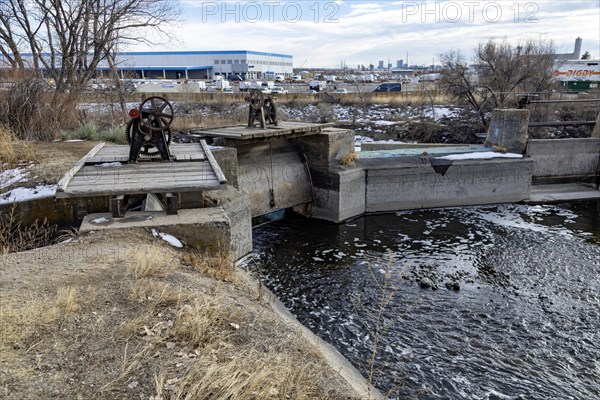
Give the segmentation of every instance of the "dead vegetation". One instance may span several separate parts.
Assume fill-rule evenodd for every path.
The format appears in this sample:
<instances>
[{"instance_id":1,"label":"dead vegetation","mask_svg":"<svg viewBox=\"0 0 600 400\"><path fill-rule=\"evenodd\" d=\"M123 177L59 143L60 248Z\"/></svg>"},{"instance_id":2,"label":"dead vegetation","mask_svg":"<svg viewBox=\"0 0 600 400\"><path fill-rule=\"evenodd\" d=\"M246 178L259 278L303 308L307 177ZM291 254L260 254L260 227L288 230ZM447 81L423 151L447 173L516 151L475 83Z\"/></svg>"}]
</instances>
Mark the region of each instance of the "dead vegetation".
<instances>
[{"instance_id":1,"label":"dead vegetation","mask_svg":"<svg viewBox=\"0 0 600 400\"><path fill-rule=\"evenodd\" d=\"M29 142L19 141L9 129L1 125L0 126L0 170L14 167L21 163L27 163L32 161L36 161L38 157L33 149L33 145Z\"/></svg>"},{"instance_id":2,"label":"dead vegetation","mask_svg":"<svg viewBox=\"0 0 600 400\"><path fill-rule=\"evenodd\" d=\"M4 86L0 92L0 124L12 131L18 140L41 140L45 141L54 139L59 130L64 127L73 126L76 121L75 107L76 101L67 93L59 95L53 95L47 82L34 74L23 72L14 72L0 76L0 82Z\"/></svg>"},{"instance_id":3,"label":"dead vegetation","mask_svg":"<svg viewBox=\"0 0 600 400\"><path fill-rule=\"evenodd\" d=\"M24 253L6 255L0 268L1 300L0 317L0 386L6 399L88 398L123 399L340 399L355 398L347 385L293 328L282 323L269 308L255 301L256 293L238 283L233 284L210 278L198 272L195 255L182 262L183 251L174 249L153 239L147 231L97 232L78 238L78 242L59 245ZM43 277L39 273L39 259L45 259Z\"/></svg>"},{"instance_id":4,"label":"dead vegetation","mask_svg":"<svg viewBox=\"0 0 600 400\"><path fill-rule=\"evenodd\" d=\"M46 220L40 221L36 219L32 225L25 226L15 204L3 212L0 208L0 255L32 249L45 246L52 241L56 233L56 226L49 224Z\"/></svg>"},{"instance_id":5,"label":"dead vegetation","mask_svg":"<svg viewBox=\"0 0 600 400\"><path fill-rule=\"evenodd\" d=\"M354 166L356 162L359 158L359 156L357 152L351 152L344 154L340 160L340 164L344 166Z\"/></svg>"}]
</instances>

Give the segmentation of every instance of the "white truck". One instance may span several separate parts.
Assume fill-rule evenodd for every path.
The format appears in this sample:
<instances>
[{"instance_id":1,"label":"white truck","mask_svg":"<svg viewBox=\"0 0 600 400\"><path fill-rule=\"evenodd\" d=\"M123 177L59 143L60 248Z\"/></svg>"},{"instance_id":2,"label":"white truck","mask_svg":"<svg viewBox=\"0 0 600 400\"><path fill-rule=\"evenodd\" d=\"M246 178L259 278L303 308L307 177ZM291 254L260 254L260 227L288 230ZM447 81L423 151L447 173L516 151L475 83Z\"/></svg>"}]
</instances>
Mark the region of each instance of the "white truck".
<instances>
[{"instance_id":1,"label":"white truck","mask_svg":"<svg viewBox=\"0 0 600 400\"><path fill-rule=\"evenodd\" d=\"M220 79L215 82L215 87L216 89L221 91L225 89L229 89L230 87L230 82L224 79Z\"/></svg>"},{"instance_id":2,"label":"white truck","mask_svg":"<svg viewBox=\"0 0 600 400\"><path fill-rule=\"evenodd\" d=\"M335 75L325 75L324 78L325 79L327 83L335 83L338 77Z\"/></svg>"},{"instance_id":3,"label":"white truck","mask_svg":"<svg viewBox=\"0 0 600 400\"><path fill-rule=\"evenodd\" d=\"M196 82L198 86L200 91L206 91L207 89L207 87L206 82L202 81L198 81Z\"/></svg>"},{"instance_id":4,"label":"white truck","mask_svg":"<svg viewBox=\"0 0 600 400\"><path fill-rule=\"evenodd\" d=\"M360 75L358 80L361 82L373 83L373 82L377 81L377 77L373 74L363 74L365 75Z\"/></svg>"},{"instance_id":5,"label":"white truck","mask_svg":"<svg viewBox=\"0 0 600 400\"><path fill-rule=\"evenodd\" d=\"M309 90L313 90L317 92L319 92L326 89L326 83L325 81L313 80L309 82Z\"/></svg>"}]
</instances>

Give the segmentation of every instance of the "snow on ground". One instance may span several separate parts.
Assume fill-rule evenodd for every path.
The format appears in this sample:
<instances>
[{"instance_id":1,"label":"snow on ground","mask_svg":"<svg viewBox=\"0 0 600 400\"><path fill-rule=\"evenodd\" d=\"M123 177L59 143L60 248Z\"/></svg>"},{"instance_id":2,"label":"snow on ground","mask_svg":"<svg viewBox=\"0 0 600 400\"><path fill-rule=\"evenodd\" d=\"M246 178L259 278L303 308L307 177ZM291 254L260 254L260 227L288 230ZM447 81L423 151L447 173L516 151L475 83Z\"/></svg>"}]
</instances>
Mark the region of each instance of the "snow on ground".
<instances>
[{"instance_id":1,"label":"snow on ground","mask_svg":"<svg viewBox=\"0 0 600 400\"><path fill-rule=\"evenodd\" d=\"M0 173L0 190L1 190L15 183L26 180L27 176L31 173L24 167L17 167L17 168L5 170Z\"/></svg>"},{"instance_id":2,"label":"snow on ground","mask_svg":"<svg viewBox=\"0 0 600 400\"><path fill-rule=\"evenodd\" d=\"M281 110L292 119L307 120L318 120L322 117L341 122L348 122L362 124L374 124L380 126L388 126L406 122L412 120L421 120L424 118L432 119L437 121L444 117L452 118L458 117L462 109L453 105L449 107L436 105L430 106L399 106L397 107L384 104L367 106L343 105L338 104L314 106L312 103L304 106L298 106L291 107L287 105L281 105Z\"/></svg>"},{"instance_id":3,"label":"snow on ground","mask_svg":"<svg viewBox=\"0 0 600 400\"><path fill-rule=\"evenodd\" d=\"M481 159L504 158L522 158L523 156L519 154L511 153L501 153L489 151L487 152L481 152L458 154L454 154L440 157L436 157L436 159L455 160L466 160Z\"/></svg>"},{"instance_id":4,"label":"snow on ground","mask_svg":"<svg viewBox=\"0 0 600 400\"><path fill-rule=\"evenodd\" d=\"M32 188L25 188L21 187L13 189L7 192L0 195L0 204L7 204L17 202L27 201L37 199L54 196L56 192L56 185L47 185L43 184Z\"/></svg>"},{"instance_id":5,"label":"snow on ground","mask_svg":"<svg viewBox=\"0 0 600 400\"><path fill-rule=\"evenodd\" d=\"M432 120L438 121L444 117L451 118L457 118L459 115L461 110L457 108L453 107L433 106L427 108L424 113L424 117L434 119Z\"/></svg>"},{"instance_id":6,"label":"snow on ground","mask_svg":"<svg viewBox=\"0 0 600 400\"><path fill-rule=\"evenodd\" d=\"M76 109L82 110L95 113L110 112L117 110L120 110L120 105L117 103L104 102L100 103L78 103ZM129 102L125 104L126 110L133 108L139 107L139 103Z\"/></svg>"},{"instance_id":7,"label":"snow on ground","mask_svg":"<svg viewBox=\"0 0 600 400\"><path fill-rule=\"evenodd\" d=\"M124 164L120 162L112 162L108 163L97 164L96 167L109 168L116 168L124 166Z\"/></svg>"}]
</instances>

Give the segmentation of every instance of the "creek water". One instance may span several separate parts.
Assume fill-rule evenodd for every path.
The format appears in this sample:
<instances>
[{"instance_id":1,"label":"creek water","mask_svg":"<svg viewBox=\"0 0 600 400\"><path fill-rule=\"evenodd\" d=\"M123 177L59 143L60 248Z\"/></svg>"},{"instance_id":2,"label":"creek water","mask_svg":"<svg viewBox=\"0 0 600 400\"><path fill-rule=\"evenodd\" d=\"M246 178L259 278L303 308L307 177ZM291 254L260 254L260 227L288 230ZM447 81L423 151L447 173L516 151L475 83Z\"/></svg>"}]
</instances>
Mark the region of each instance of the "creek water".
<instances>
[{"instance_id":1,"label":"creek water","mask_svg":"<svg viewBox=\"0 0 600 400\"><path fill-rule=\"evenodd\" d=\"M252 269L306 327L333 345L382 391L391 398L450 399L600 399L600 201L553 205L528 205L516 204L400 212L393 214L367 216L339 225L293 217L258 227L254 231L255 257L250 263Z\"/></svg>"}]
</instances>

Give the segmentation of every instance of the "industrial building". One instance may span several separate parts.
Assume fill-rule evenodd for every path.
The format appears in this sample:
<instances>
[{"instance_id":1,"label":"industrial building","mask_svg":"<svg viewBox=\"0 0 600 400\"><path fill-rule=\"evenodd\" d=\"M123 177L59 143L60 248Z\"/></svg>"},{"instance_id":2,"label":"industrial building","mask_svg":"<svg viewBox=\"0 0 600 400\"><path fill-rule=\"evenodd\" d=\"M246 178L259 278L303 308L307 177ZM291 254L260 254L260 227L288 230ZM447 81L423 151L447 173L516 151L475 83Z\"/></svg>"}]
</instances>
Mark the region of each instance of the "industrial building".
<instances>
[{"instance_id":1,"label":"industrial building","mask_svg":"<svg viewBox=\"0 0 600 400\"><path fill-rule=\"evenodd\" d=\"M243 50L225 50L221 51L166 51L144 52L122 52L117 55L116 66L123 78L154 79L209 79L219 75L228 78L238 75L246 79L258 79L278 75L282 75L287 78L291 78L293 74L293 57L290 55ZM110 69L105 59L98 65L99 77L106 71ZM0 69L3 62L0 54ZM23 58L27 60L28 55L24 54Z\"/></svg>"}]
</instances>

